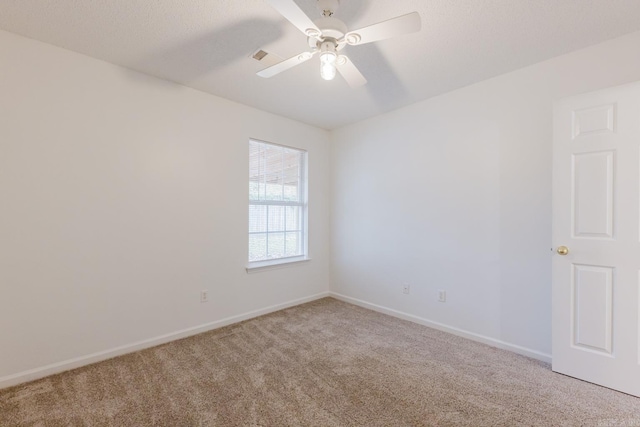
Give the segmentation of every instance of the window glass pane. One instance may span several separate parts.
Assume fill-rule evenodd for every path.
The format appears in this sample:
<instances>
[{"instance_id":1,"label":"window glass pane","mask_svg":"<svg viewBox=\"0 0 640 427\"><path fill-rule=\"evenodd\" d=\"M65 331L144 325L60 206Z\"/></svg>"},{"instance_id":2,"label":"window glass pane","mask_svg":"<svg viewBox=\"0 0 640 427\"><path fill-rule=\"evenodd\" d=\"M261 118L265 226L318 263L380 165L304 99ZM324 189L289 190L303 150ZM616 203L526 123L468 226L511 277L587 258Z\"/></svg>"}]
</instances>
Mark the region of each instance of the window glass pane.
<instances>
[{"instance_id":1,"label":"window glass pane","mask_svg":"<svg viewBox=\"0 0 640 427\"><path fill-rule=\"evenodd\" d=\"M293 201L299 201L300 170L300 157L301 155L298 151L286 150L283 156L283 171L282 169L284 190L283 194L284 200Z\"/></svg>"},{"instance_id":2,"label":"window glass pane","mask_svg":"<svg viewBox=\"0 0 640 427\"><path fill-rule=\"evenodd\" d=\"M285 210L286 214L286 231L297 231L301 229L300 222L300 218L302 207L298 206L287 206Z\"/></svg>"},{"instance_id":3,"label":"window glass pane","mask_svg":"<svg viewBox=\"0 0 640 427\"><path fill-rule=\"evenodd\" d=\"M250 200L301 201L301 195L300 190L303 152L296 150L254 141L250 141L249 177L250 185Z\"/></svg>"},{"instance_id":4,"label":"window glass pane","mask_svg":"<svg viewBox=\"0 0 640 427\"><path fill-rule=\"evenodd\" d=\"M283 200L283 187L280 181L281 177L279 174L272 174L265 177L266 181L266 189L265 193L264 200L277 201Z\"/></svg>"},{"instance_id":5,"label":"window glass pane","mask_svg":"<svg viewBox=\"0 0 640 427\"><path fill-rule=\"evenodd\" d=\"M281 231L285 231L285 206L268 206L268 232Z\"/></svg>"},{"instance_id":6,"label":"window glass pane","mask_svg":"<svg viewBox=\"0 0 640 427\"><path fill-rule=\"evenodd\" d=\"M264 234L249 234L249 261L256 261L266 259L267 253L267 237L266 233Z\"/></svg>"},{"instance_id":7,"label":"window glass pane","mask_svg":"<svg viewBox=\"0 0 640 427\"><path fill-rule=\"evenodd\" d=\"M267 187L266 196L266 200L283 200L283 179L282 166L284 149L282 147L272 146L266 146L265 165L265 171Z\"/></svg>"},{"instance_id":8,"label":"window glass pane","mask_svg":"<svg viewBox=\"0 0 640 427\"><path fill-rule=\"evenodd\" d=\"M260 196L260 192L261 186L259 182L257 181L251 181L250 179L249 186L249 199L252 200L259 200Z\"/></svg>"},{"instance_id":9,"label":"window glass pane","mask_svg":"<svg viewBox=\"0 0 640 427\"><path fill-rule=\"evenodd\" d=\"M250 180L258 180L261 173L261 145L251 141L249 149L249 170Z\"/></svg>"},{"instance_id":10,"label":"window glass pane","mask_svg":"<svg viewBox=\"0 0 640 427\"><path fill-rule=\"evenodd\" d=\"M249 205L249 233L258 232L267 232L267 206L257 205Z\"/></svg>"},{"instance_id":11,"label":"window glass pane","mask_svg":"<svg viewBox=\"0 0 640 427\"><path fill-rule=\"evenodd\" d=\"M285 248L284 250L285 242L285 233L269 233L268 237L267 252L268 259L281 258L285 256Z\"/></svg>"},{"instance_id":12,"label":"window glass pane","mask_svg":"<svg viewBox=\"0 0 640 427\"><path fill-rule=\"evenodd\" d=\"M251 141L250 140L249 159L249 190L250 200L260 200L262 195L264 195L264 165L263 163L264 151L261 144Z\"/></svg>"},{"instance_id":13,"label":"window glass pane","mask_svg":"<svg viewBox=\"0 0 640 427\"><path fill-rule=\"evenodd\" d=\"M285 236L285 256L296 256L302 254L302 245L301 232L287 232Z\"/></svg>"},{"instance_id":14,"label":"window glass pane","mask_svg":"<svg viewBox=\"0 0 640 427\"><path fill-rule=\"evenodd\" d=\"M299 194L298 187L297 183L294 185L284 185L283 192L283 200L288 201L298 201L299 199Z\"/></svg>"}]
</instances>

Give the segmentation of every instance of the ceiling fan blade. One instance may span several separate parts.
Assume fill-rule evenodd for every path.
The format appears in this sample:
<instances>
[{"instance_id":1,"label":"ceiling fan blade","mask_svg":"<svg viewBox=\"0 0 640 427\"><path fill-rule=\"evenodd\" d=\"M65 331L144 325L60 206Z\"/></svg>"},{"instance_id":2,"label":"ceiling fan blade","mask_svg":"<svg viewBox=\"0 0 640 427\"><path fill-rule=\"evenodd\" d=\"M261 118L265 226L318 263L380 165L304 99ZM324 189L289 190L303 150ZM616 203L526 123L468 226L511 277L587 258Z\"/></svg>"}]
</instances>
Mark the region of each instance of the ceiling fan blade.
<instances>
[{"instance_id":1,"label":"ceiling fan blade","mask_svg":"<svg viewBox=\"0 0 640 427\"><path fill-rule=\"evenodd\" d=\"M289 69L295 66L305 62L312 58L317 51L312 52L304 52L271 66L264 69L258 72L257 75L264 78L269 78L273 76Z\"/></svg>"},{"instance_id":2,"label":"ceiling fan blade","mask_svg":"<svg viewBox=\"0 0 640 427\"><path fill-rule=\"evenodd\" d=\"M321 36L321 31L313 22L299 7L293 0L267 0L268 3L295 26L303 33L308 36L317 38Z\"/></svg>"},{"instance_id":3,"label":"ceiling fan blade","mask_svg":"<svg viewBox=\"0 0 640 427\"><path fill-rule=\"evenodd\" d=\"M343 55L340 55L337 62L337 69L343 77L347 82L351 88L356 88L362 86L367 83L366 79L357 68L350 59Z\"/></svg>"},{"instance_id":4,"label":"ceiling fan blade","mask_svg":"<svg viewBox=\"0 0 640 427\"><path fill-rule=\"evenodd\" d=\"M353 31L348 32L343 38L349 45L359 45L394 37L400 35L415 32L421 30L421 18L417 11L394 18Z\"/></svg>"}]
</instances>

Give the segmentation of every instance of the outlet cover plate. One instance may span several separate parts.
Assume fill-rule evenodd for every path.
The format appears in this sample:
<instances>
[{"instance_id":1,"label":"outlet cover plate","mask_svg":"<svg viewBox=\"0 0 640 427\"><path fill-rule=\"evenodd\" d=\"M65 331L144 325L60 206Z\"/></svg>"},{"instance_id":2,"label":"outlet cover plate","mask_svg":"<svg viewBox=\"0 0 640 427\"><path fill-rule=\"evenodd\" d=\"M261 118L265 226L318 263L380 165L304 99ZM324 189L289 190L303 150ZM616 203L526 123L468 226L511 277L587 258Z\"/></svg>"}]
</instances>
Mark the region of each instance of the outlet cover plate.
<instances>
[{"instance_id":1,"label":"outlet cover plate","mask_svg":"<svg viewBox=\"0 0 640 427\"><path fill-rule=\"evenodd\" d=\"M438 290L438 301L441 302L446 302L446 291L444 290Z\"/></svg>"}]
</instances>

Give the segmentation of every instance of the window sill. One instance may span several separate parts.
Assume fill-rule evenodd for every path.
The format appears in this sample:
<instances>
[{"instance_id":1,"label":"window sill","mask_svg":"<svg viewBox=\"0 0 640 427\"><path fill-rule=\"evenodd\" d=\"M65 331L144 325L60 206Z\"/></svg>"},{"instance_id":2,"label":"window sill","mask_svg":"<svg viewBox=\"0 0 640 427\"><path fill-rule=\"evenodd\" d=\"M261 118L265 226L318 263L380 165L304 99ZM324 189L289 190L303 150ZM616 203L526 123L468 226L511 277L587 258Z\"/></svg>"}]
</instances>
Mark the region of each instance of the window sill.
<instances>
[{"instance_id":1,"label":"window sill","mask_svg":"<svg viewBox=\"0 0 640 427\"><path fill-rule=\"evenodd\" d=\"M299 256L301 257L295 257L272 260L255 262L252 262L247 265L246 268L247 273L254 273L262 271L269 270L285 268L296 266L307 262L312 259L308 257Z\"/></svg>"}]
</instances>

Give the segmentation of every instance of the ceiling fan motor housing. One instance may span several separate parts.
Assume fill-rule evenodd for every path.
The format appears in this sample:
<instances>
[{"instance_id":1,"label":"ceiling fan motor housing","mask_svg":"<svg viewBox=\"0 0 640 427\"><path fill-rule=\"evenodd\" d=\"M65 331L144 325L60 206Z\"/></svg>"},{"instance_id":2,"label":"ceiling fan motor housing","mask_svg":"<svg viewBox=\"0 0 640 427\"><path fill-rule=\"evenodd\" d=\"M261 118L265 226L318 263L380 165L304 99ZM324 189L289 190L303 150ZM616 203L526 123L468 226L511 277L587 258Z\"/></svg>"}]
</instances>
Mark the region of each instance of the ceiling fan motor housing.
<instances>
[{"instance_id":1,"label":"ceiling fan motor housing","mask_svg":"<svg viewBox=\"0 0 640 427\"><path fill-rule=\"evenodd\" d=\"M321 36L322 41L332 41L336 42L343 37L347 30L346 24L337 18L331 17L323 17L313 22L321 31L322 35ZM317 38L309 37L308 40L309 46L313 48L318 47L321 42Z\"/></svg>"}]
</instances>

